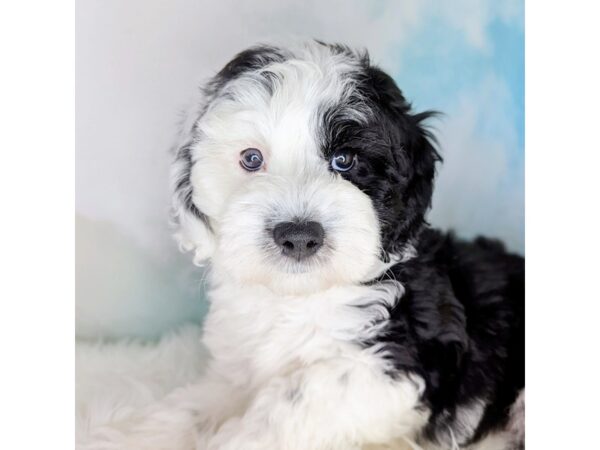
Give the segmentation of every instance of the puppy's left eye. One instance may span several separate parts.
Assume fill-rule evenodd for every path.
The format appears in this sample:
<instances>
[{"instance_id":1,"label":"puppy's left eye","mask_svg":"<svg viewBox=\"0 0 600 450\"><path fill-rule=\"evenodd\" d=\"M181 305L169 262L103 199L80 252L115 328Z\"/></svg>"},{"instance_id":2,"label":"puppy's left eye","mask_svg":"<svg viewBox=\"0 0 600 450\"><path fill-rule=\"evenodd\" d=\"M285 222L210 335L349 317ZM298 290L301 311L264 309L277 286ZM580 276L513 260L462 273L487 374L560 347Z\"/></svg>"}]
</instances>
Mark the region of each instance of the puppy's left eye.
<instances>
[{"instance_id":1,"label":"puppy's left eye","mask_svg":"<svg viewBox=\"0 0 600 450\"><path fill-rule=\"evenodd\" d=\"M240 164L245 170L253 172L258 170L262 167L264 162L262 153L258 149L254 148L247 148L240 153Z\"/></svg>"},{"instance_id":2,"label":"puppy's left eye","mask_svg":"<svg viewBox=\"0 0 600 450\"><path fill-rule=\"evenodd\" d=\"M331 167L335 170L339 172L344 172L348 171L354 167L357 158L356 153L350 150L341 150L334 153L331 160Z\"/></svg>"}]
</instances>

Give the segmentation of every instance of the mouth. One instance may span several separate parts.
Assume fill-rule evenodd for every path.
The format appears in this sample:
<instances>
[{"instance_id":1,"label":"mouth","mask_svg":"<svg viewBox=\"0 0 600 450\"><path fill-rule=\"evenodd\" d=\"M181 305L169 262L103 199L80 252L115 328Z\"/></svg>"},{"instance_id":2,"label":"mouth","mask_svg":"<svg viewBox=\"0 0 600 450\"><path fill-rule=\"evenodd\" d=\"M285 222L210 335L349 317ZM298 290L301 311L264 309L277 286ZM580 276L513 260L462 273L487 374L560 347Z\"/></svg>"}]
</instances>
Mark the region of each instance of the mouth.
<instances>
[{"instance_id":1,"label":"mouth","mask_svg":"<svg viewBox=\"0 0 600 450\"><path fill-rule=\"evenodd\" d=\"M270 265L278 272L288 274L305 274L318 271L323 269L326 263L325 249L321 249L309 256L303 256L299 258L294 254L286 253L278 248L275 254L271 253L272 256L269 259Z\"/></svg>"}]
</instances>

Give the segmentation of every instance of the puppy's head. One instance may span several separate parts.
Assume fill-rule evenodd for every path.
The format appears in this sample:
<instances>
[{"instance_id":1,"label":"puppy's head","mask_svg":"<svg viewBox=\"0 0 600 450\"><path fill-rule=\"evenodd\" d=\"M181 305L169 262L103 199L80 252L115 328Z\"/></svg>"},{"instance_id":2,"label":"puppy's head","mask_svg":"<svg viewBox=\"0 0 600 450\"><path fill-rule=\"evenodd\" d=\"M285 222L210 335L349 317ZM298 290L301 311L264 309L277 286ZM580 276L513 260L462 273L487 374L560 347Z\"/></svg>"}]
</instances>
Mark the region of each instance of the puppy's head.
<instances>
[{"instance_id":1,"label":"puppy's head","mask_svg":"<svg viewBox=\"0 0 600 450\"><path fill-rule=\"evenodd\" d=\"M413 114L401 92L389 76L370 64L367 56L344 47L313 42L293 50L264 46L254 47L239 54L209 82L181 134L173 169L174 191L174 217L179 227L178 236L183 247L194 250L197 261L209 259L220 272L245 285L261 284L281 293L297 293L318 290L334 285L366 281L375 274L383 262L407 255L424 222L424 215L430 204L435 163L439 158L422 123L430 113Z\"/></svg>"}]
</instances>

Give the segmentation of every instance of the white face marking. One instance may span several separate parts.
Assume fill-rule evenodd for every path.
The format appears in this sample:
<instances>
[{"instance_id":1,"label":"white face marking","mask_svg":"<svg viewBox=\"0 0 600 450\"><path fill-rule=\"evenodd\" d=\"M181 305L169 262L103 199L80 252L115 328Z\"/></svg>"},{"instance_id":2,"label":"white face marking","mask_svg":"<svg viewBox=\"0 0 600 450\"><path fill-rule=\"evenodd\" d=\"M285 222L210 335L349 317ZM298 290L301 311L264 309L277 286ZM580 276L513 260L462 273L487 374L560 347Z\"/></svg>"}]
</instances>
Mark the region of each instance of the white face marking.
<instances>
[{"instance_id":1,"label":"white face marking","mask_svg":"<svg viewBox=\"0 0 600 450\"><path fill-rule=\"evenodd\" d=\"M231 81L220 96L210 104L206 112L196 125L198 138L191 150L193 165L190 178L193 188L193 203L209 218L214 234L214 252L210 251L215 266L245 285L256 283L263 284L280 293L304 293L342 284L356 283L368 279L376 270L380 252L379 223L371 201L360 189L331 171L320 146L319 111L344 99L352 89L353 79L347 75L353 64L341 56L337 59L329 55L326 67L321 66L317 57L309 61L294 60L268 66L275 81L271 89L267 88L255 72ZM314 256L300 262L284 256L273 240L273 229L279 222L319 222L324 231L323 245ZM247 148L259 149L265 161L259 171L249 172L240 165L240 153ZM358 110L354 112L355 120L364 120L364 113ZM191 245L203 246L202 241Z\"/></svg>"}]
</instances>

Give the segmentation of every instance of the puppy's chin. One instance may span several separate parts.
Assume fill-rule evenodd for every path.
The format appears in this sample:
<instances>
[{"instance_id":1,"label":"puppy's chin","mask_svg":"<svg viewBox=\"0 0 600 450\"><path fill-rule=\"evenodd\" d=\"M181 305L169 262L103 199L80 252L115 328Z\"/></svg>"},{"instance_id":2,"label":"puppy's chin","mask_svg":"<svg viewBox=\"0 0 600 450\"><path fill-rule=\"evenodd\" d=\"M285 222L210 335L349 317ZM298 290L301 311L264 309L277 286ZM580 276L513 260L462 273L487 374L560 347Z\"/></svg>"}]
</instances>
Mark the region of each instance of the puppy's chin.
<instances>
[{"instance_id":1,"label":"puppy's chin","mask_svg":"<svg viewBox=\"0 0 600 450\"><path fill-rule=\"evenodd\" d=\"M262 285L277 294L285 296L301 296L313 294L324 291L338 284L335 280L326 278L312 272L287 274L279 273L273 273L271 277L261 280L257 280ZM249 279L246 283L251 283Z\"/></svg>"},{"instance_id":2,"label":"puppy's chin","mask_svg":"<svg viewBox=\"0 0 600 450\"><path fill-rule=\"evenodd\" d=\"M342 271L336 270L334 264L321 261L317 264L313 261L292 261L276 263L267 263L263 262L250 265L231 265L231 258L220 258L217 254L213 260L213 273L219 283L235 283L245 288L260 287L266 288L277 295L288 296L300 296L313 294L327 290L333 287L340 286L354 285L369 280L374 269L380 263L374 259L372 266L353 271L349 270ZM369 255L366 259L371 259Z\"/></svg>"}]
</instances>

